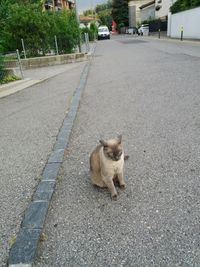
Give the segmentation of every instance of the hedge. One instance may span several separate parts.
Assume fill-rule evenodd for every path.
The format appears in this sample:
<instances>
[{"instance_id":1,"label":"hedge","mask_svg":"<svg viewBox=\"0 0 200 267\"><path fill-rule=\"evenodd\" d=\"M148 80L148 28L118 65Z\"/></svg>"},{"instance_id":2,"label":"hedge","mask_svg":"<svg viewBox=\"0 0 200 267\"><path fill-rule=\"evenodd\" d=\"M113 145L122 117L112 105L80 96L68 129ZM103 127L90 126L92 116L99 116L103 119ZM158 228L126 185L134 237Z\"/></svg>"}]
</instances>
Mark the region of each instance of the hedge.
<instances>
[{"instance_id":1,"label":"hedge","mask_svg":"<svg viewBox=\"0 0 200 267\"><path fill-rule=\"evenodd\" d=\"M178 0L171 6L170 10L172 14L173 14L187 10L198 7L200 6L200 0Z\"/></svg>"}]
</instances>

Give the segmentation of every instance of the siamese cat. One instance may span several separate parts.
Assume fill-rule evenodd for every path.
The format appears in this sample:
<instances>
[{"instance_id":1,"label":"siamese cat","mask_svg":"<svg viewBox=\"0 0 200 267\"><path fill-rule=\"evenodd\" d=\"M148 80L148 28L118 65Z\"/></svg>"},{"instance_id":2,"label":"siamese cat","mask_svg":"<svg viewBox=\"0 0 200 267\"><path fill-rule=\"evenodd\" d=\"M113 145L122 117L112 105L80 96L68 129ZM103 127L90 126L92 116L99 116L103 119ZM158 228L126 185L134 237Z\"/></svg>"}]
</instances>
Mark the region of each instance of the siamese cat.
<instances>
[{"instance_id":1,"label":"siamese cat","mask_svg":"<svg viewBox=\"0 0 200 267\"><path fill-rule=\"evenodd\" d=\"M98 145L92 153L90 157L90 167L91 179L92 183L100 187L106 187L110 190L112 199L117 199L117 192L114 184L114 180L118 181L121 188L125 188L124 173L123 175L124 160L128 159L128 156L124 156L124 153L122 145L122 137L121 134L118 138L105 141L100 139L100 145Z\"/></svg>"}]
</instances>

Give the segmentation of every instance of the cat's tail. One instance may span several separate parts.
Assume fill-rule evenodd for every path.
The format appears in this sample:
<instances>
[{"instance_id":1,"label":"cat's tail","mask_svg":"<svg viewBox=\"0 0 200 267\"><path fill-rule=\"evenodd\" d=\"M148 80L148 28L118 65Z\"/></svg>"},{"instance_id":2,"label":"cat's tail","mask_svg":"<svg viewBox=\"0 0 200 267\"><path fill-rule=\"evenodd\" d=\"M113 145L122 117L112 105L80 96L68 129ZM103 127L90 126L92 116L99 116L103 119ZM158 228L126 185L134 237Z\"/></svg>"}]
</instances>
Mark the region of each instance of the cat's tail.
<instances>
[{"instance_id":1,"label":"cat's tail","mask_svg":"<svg viewBox=\"0 0 200 267\"><path fill-rule=\"evenodd\" d=\"M124 160L128 160L129 159L129 155L124 155Z\"/></svg>"}]
</instances>

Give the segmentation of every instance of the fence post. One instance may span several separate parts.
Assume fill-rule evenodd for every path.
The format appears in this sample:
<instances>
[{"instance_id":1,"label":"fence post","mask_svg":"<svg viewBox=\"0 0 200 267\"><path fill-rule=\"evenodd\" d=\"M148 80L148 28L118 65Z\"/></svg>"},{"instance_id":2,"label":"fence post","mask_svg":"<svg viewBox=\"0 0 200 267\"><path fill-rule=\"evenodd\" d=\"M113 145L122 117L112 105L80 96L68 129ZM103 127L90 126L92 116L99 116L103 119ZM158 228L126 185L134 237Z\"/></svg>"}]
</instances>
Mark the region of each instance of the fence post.
<instances>
[{"instance_id":1,"label":"fence post","mask_svg":"<svg viewBox=\"0 0 200 267\"><path fill-rule=\"evenodd\" d=\"M24 57L26 60L26 53L24 44L24 40L22 39L21 39L23 51L24 53Z\"/></svg>"},{"instance_id":2,"label":"fence post","mask_svg":"<svg viewBox=\"0 0 200 267\"><path fill-rule=\"evenodd\" d=\"M181 26L181 42L183 39L183 26Z\"/></svg>"},{"instance_id":3,"label":"fence post","mask_svg":"<svg viewBox=\"0 0 200 267\"><path fill-rule=\"evenodd\" d=\"M89 39L89 35L90 34L86 33L87 43L87 49L88 51L87 52L91 51L90 50Z\"/></svg>"},{"instance_id":4,"label":"fence post","mask_svg":"<svg viewBox=\"0 0 200 267\"><path fill-rule=\"evenodd\" d=\"M84 38L86 50L86 54L88 51L87 38L87 33L84 33Z\"/></svg>"},{"instance_id":5,"label":"fence post","mask_svg":"<svg viewBox=\"0 0 200 267\"><path fill-rule=\"evenodd\" d=\"M18 62L20 69L20 71L22 79L24 79L23 69L22 68L21 59L19 54L19 50L18 49L16 50Z\"/></svg>"},{"instance_id":6,"label":"fence post","mask_svg":"<svg viewBox=\"0 0 200 267\"><path fill-rule=\"evenodd\" d=\"M58 53L58 49L57 38L55 34L54 39L55 37L55 43L56 51L56 55L60 54Z\"/></svg>"}]
</instances>

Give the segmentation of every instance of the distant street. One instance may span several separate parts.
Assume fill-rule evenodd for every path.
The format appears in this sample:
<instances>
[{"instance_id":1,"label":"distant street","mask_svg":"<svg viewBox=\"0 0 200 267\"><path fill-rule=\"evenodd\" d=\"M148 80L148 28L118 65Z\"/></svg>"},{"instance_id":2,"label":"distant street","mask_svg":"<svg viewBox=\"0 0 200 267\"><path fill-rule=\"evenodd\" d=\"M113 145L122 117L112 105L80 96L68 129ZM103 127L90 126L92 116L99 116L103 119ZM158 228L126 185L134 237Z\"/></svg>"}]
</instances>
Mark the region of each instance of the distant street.
<instances>
[{"instance_id":1,"label":"distant street","mask_svg":"<svg viewBox=\"0 0 200 267\"><path fill-rule=\"evenodd\" d=\"M122 266L142 267L179 266L200 266L200 230L199 226L200 216L199 212L200 208L200 118L200 44L147 38L117 36L109 40L98 42L88 79L76 120L70 142L58 181L44 230L45 240L40 243L36 267L75 267L85 266L89 267ZM100 138L114 138L118 133L122 133L125 150L130 157L125 166L126 182L126 188L123 192L118 188L119 196L117 201L112 201L108 190L97 189L91 185L89 177L89 166L88 161L90 153Z\"/></svg>"}]
</instances>

